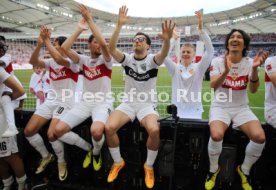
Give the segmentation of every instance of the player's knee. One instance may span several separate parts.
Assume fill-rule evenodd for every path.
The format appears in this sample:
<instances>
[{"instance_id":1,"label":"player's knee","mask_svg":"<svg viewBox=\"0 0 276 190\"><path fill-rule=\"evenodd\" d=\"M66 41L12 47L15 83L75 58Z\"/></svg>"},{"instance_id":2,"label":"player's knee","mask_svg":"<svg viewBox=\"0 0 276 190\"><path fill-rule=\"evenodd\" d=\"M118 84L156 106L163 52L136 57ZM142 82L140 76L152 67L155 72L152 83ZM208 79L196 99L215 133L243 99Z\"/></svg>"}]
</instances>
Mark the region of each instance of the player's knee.
<instances>
[{"instance_id":1,"label":"player's knee","mask_svg":"<svg viewBox=\"0 0 276 190\"><path fill-rule=\"evenodd\" d=\"M223 140L224 134L220 132L216 131L212 131L210 135L214 142L215 141L217 142Z\"/></svg>"},{"instance_id":2,"label":"player's knee","mask_svg":"<svg viewBox=\"0 0 276 190\"><path fill-rule=\"evenodd\" d=\"M101 139L103 134L103 130L97 129L92 129L91 132L91 134L94 140L95 139L97 141Z\"/></svg>"},{"instance_id":3,"label":"player's knee","mask_svg":"<svg viewBox=\"0 0 276 190\"><path fill-rule=\"evenodd\" d=\"M53 132L53 136L56 138L59 138L60 137L69 131L71 130L66 128L68 127L62 125L58 123Z\"/></svg>"},{"instance_id":4,"label":"player's knee","mask_svg":"<svg viewBox=\"0 0 276 190\"><path fill-rule=\"evenodd\" d=\"M56 140L56 138L53 131L48 131L47 135L50 142L51 141L52 142Z\"/></svg>"},{"instance_id":5,"label":"player's knee","mask_svg":"<svg viewBox=\"0 0 276 190\"><path fill-rule=\"evenodd\" d=\"M151 137L159 137L160 133L160 130L158 125L155 126L150 128L152 129L149 130L149 134L147 134Z\"/></svg>"},{"instance_id":6,"label":"player's knee","mask_svg":"<svg viewBox=\"0 0 276 190\"><path fill-rule=\"evenodd\" d=\"M105 132L107 136L111 136L115 134L116 132L116 126L111 123L107 123L105 126Z\"/></svg>"},{"instance_id":7,"label":"player's knee","mask_svg":"<svg viewBox=\"0 0 276 190\"><path fill-rule=\"evenodd\" d=\"M33 136L34 134L33 130L30 129L32 128L28 125L27 125L24 130L24 135L27 137Z\"/></svg>"},{"instance_id":8,"label":"player's knee","mask_svg":"<svg viewBox=\"0 0 276 190\"><path fill-rule=\"evenodd\" d=\"M259 144L263 144L266 140L265 135L264 133L260 134L256 134L252 137L252 141L253 141Z\"/></svg>"}]
</instances>

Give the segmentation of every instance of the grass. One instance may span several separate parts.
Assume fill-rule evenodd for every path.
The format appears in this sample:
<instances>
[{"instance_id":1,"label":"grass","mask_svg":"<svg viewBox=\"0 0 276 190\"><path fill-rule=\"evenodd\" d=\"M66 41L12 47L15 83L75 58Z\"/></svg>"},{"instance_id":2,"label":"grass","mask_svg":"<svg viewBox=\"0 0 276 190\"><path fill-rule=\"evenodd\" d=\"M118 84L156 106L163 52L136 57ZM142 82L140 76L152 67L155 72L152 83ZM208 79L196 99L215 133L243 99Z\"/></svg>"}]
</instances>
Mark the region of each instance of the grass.
<instances>
[{"instance_id":1,"label":"grass","mask_svg":"<svg viewBox=\"0 0 276 190\"><path fill-rule=\"evenodd\" d=\"M260 81L260 86L258 92L254 94L248 92L250 105L251 108L258 118L262 121L264 121L264 95L265 91L264 80L264 70L260 69L259 73ZM32 72L32 70L15 70L15 74L19 79L22 83L27 93L28 98L25 103L24 108L29 109L35 109L35 99L33 95L29 91L29 83ZM171 95L171 78L166 68L162 67L158 71L157 88L158 93L165 91ZM113 92L117 93L123 91L124 84L123 77L123 72L121 67L114 67L112 74L112 88ZM161 116L163 117L167 115L165 109L170 102L166 102L158 105L158 110ZM204 109L203 118L204 119L208 120L208 116L209 112L210 104L209 102L203 102ZM210 89L209 81L203 81L203 93L211 90ZM120 103L115 101L114 106L115 107Z\"/></svg>"}]
</instances>

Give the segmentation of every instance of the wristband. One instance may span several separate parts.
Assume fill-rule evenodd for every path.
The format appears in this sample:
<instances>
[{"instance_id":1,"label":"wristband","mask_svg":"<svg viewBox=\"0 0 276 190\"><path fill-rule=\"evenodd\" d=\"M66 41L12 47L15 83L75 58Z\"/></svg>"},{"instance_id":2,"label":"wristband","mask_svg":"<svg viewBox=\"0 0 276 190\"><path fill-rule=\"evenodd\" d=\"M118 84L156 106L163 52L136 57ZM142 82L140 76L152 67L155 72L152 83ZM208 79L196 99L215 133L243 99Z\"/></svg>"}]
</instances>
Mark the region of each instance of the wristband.
<instances>
[{"instance_id":1,"label":"wristband","mask_svg":"<svg viewBox=\"0 0 276 190\"><path fill-rule=\"evenodd\" d=\"M250 82L253 83L257 83L259 81L259 77L257 80L254 80L250 79Z\"/></svg>"}]
</instances>

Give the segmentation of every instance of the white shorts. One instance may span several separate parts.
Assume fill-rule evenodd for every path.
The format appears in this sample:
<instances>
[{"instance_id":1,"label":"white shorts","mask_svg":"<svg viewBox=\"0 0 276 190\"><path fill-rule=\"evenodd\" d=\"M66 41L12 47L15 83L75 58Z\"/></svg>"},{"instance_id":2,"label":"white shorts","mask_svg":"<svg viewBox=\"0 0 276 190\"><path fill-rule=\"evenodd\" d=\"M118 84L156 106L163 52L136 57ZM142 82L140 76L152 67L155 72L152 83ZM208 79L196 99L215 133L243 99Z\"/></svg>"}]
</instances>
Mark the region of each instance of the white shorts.
<instances>
[{"instance_id":1,"label":"white shorts","mask_svg":"<svg viewBox=\"0 0 276 190\"><path fill-rule=\"evenodd\" d=\"M0 105L0 119L1 123L0 130L0 138L2 135L6 130L7 129L8 129L7 119L6 119L4 111L2 105ZM19 107L19 100L13 100L12 103L12 105L14 109Z\"/></svg>"},{"instance_id":2,"label":"white shorts","mask_svg":"<svg viewBox=\"0 0 276 190\"><path fill-rule=\"evenodd\" d=\"M66 123L71 127L69 128L73 128L75 127L91 116L93 121L93 122L97 121L101 122L105 124L113 108L112 104L108 103L96 103L90 104L82 101L78 104L77 104L61 118L61 122L62 121Z\"/></svg>"},{"instance_id":3,"label":"white shorts","mask_svg":"<svg viewBox=\"0 0 276 190\"><path fill-rule=\"evenodd\" d=\"M16 141L16 137L14 136L12 137L10 137L0 138L0 158L10 156L10 155L18 152L17 142Z\"/></svg>"},{"instance_id":4,"label":"white shorts","mask_svg":"<svg viewBox=\"0 0 276 190\"><path fill-rule=\"evenodd\" d=\"M154 104L152 103L128 103L124 102L126 103L121 103L116 109L126 114L131 120L132 121L134 120L137 115L138 120L140 121L145 117L150 114L154 114L158 116L159 116L158 111L157 113L156 108Z\"/></svg>"},{"instance_id":5,"label":"white shorts","mask_svg":"<svg viewBox=\"0 0 276 190\"><path fill-rule=\"evenodd\" d=\"M254 121L255 120L259 121L258 119L248 106L240 106L242 107L229 108L215 107L211 107L209 115L209 124L213 121L217 120L221 121L225 123L229 126L232 120L233 124L232 128L237 128L242 125L250 121Z\"/></svg>"},{"instance_id":6,"label":"white shorts","mask_svg":"<svg viewBox=\"0 0 276 190\"><path fill-rule=\"evenodd\" d=\"M60 119L62 116L63 115L71 109L71 106L58 102L54 102L46 101L36 110L34 114L36 114L49 120L52 118Z\"/></svg>"},{"instance_id":7,"label":"white shorts","mask_svg":"<svg viewBox=\"0 0 276 190\"><path fill-rule=\"evenodd\" d=\"M276 108L275 110L271 110L267 112L265 112L265 118L267 123L271 125L276 129Z\"/></svg>"},{"instance_id":8,"label":"white shorts","mask_svg":"<svg viewBox=\"0 0 276 190\"><path fill-rule=\"evenodd\" d=\"M12 89L8 87L5 85L4 84L3 92L11 92L12 94Z\"/></svg>"},{"instance_id":9,"label":"white shorts","mask_svg":"<svg viewBox=\"0 0 276 190\"><path fill-rule=\"evenodd\" d=\"M1 104L0 107L0 119L1 123L0 130L0 138L4 132L8 129L8 127L5 115L4 116L4 112Z\"/></svg>"}]
</instances>

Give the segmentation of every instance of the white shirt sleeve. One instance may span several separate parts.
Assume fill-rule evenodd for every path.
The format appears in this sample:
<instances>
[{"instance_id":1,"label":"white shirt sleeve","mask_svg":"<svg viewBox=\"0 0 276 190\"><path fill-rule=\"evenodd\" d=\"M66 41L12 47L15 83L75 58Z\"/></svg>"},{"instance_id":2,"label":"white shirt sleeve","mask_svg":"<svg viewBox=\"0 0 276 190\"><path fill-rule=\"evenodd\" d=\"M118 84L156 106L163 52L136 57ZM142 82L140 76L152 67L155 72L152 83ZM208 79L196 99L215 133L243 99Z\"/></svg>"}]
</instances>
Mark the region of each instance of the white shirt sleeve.
<instances>
[{"instance_id":1,"label":"white shirt sleeve","mask_svg":"<svg viewBox=\"0 0 276 190\"><path fill-rule=\"evenodd\" d=\"M267 74L269 76L276 72L276 56L268 58L267 59L265 63L265 71Z\"/></svg>"},{"instance_id":2,"label":"white shirt sleeve","mask_svg":"<svg viewBox=\"0 0 276 190\"><path fill-rule=\"evenodd\" d=\"M159 68L157 67L161 66L156 63L154 58L156 54L148 54L147 56L151 64L151 68Z\"/></svg>"},{"instance_id":3,"label":"white shirt sleeve","mask_svg":"<svg viewBox=\"0 0 276 190\"><path fill-rule=\"evenodd\" d=\"M221 69L220 65L223 60L223 58L219 57L215 58L214 58L211 63L210 72L210 76L220 75L223 71L224 69L222 71L222 67Z\"/></svg>"},{"instance_id":4,"label":"white shirt sleeve","mask_svg":"<svg viewBox=\"0 0 276 190\"><path fill-rule=\"evenodd\" d=\"M170 46L169 53L168 54L174 53L171 51L176 50L177 40L176 40L173 38L171 38L170 42Z\"/></svg>"},{"instance_id":5,"label":"white shirt sleeve","mask_svg":"<svg viewBox=\"0 0 276 190\"><path fill-rule=\"evenodd\" d=\"M90 58L88 56L84 55L79 55L79 63L78 64L80 69L83 70L83 65L85 65L85 64Z\"/></svg>"},{"instance_id":6,"label":"white shirt sleeve","mask_svg":"<svg viewBox=\"0 0 276 190\"><path fill-rule=\"evenodd\" d=\"M30 81L29 88L34 88L35 84L35 74L34 72L31 76Z\"/></svg>"},{"instance_id":7,"label":"white shirt sleeve","mask_svg":"<svg viewBox=\"0 0 276 190\"><path fill-rule=\"evenodd\" d=\"M5 67L6 67L10 64L8 63L11 63L11 56L6 54L4 56L0 57L0 60L4 62L5 63Z\"/></svg>"},{"instance_id":8,"label":"white shirt sleeve","mask_svg":"<svg viewBox=\"0 0 276 190\"><path fill-rule=\"evenodd\" d=\"M124 60L121 62L122 66L126 66L130 64L128 63L130 63L132 54L131 55L126 53L124 53ZM133 56L134 56L134 55L133 54Z\"/></svg>"},{"instance_id":9,"label":"white shirt sleeve","mask_svg":"<svg viewBox=\"0 0 276 190\"><path fill-rule=\"evenodd\" d=\"M108 61L105 61L105 66L106 64L107 68L112 69L113 64L115 61L116 60L112 57L110 61L106 62ZM104 58L103 57L103 59L104 59Z\"/></svg>"},{"instance_id":10,"label":"white shirt sleeve","mask_svg":"<svg viewBox=\"0 0 276 190\"><path fill-rule=\"evenodd\" d=\"M7 73L4 68L0 66L0 82L3 83L6 79L7 81L7 78L11 75Z\"/></svg>"},{"instance_id":11,"label":"white shirt sleeve","mask_svg":"<svg viewBox=\"0 0 276 190\"><path fill-rule=\"evenodd\" d=\"M79 65L74 63L73 62L72 60L68 58L69 59L65 59L69 61L70 67L69 67L73 72L78 73L79 71Z\"/></svg>"},{"instance_id":12,"label":"white shirt sleeve","mask_svg":"<svg viewBox=\"0 0 276 190\"><path fill-rule=\"evenodd\" d=\"M32 87L35 92L42 91L42 77L39 75L35 73L33 73L31 77L29 86L31 89Z\"/></svg>"},{"instance_id":13,"label":"white shirt sleeve","mask_svg":"<svg viewBox=\"0 0 276 190\"><path fill-rule=\"evenodd\" d=\"M48 71L50 67L51 62L55 61L52 59L54 58L49 58L51 59L46 59L42 60L44 63L45 69Z\"/></svg>"},{"instance_id":14,"label":"white shirt sleeve","mask_svg":"<svg viewBox=\"0 0 276 190\"><path fill-rule=\"evenodd\" d=\"M171 75L174 75L176 66L177 66L176 63L173 62L170 58L166 57L164 61L164 64L168 70Z\"/></svg>"},{"instance_id":15,"label":"white shirt sleeve","mask_svg":"<svg viewBox=\"0 0 276 190\"><path fill-rule=\"evenodd\" d=\"M199 64L199 71L200 76L202 76L204 75L212 60L214 52L214 48L212 44L211 40L207 33L205 31L201 31L199 35L202 40L203 40L205 47L206 50L205 51Z\"/></svg>"}]
</instances>

